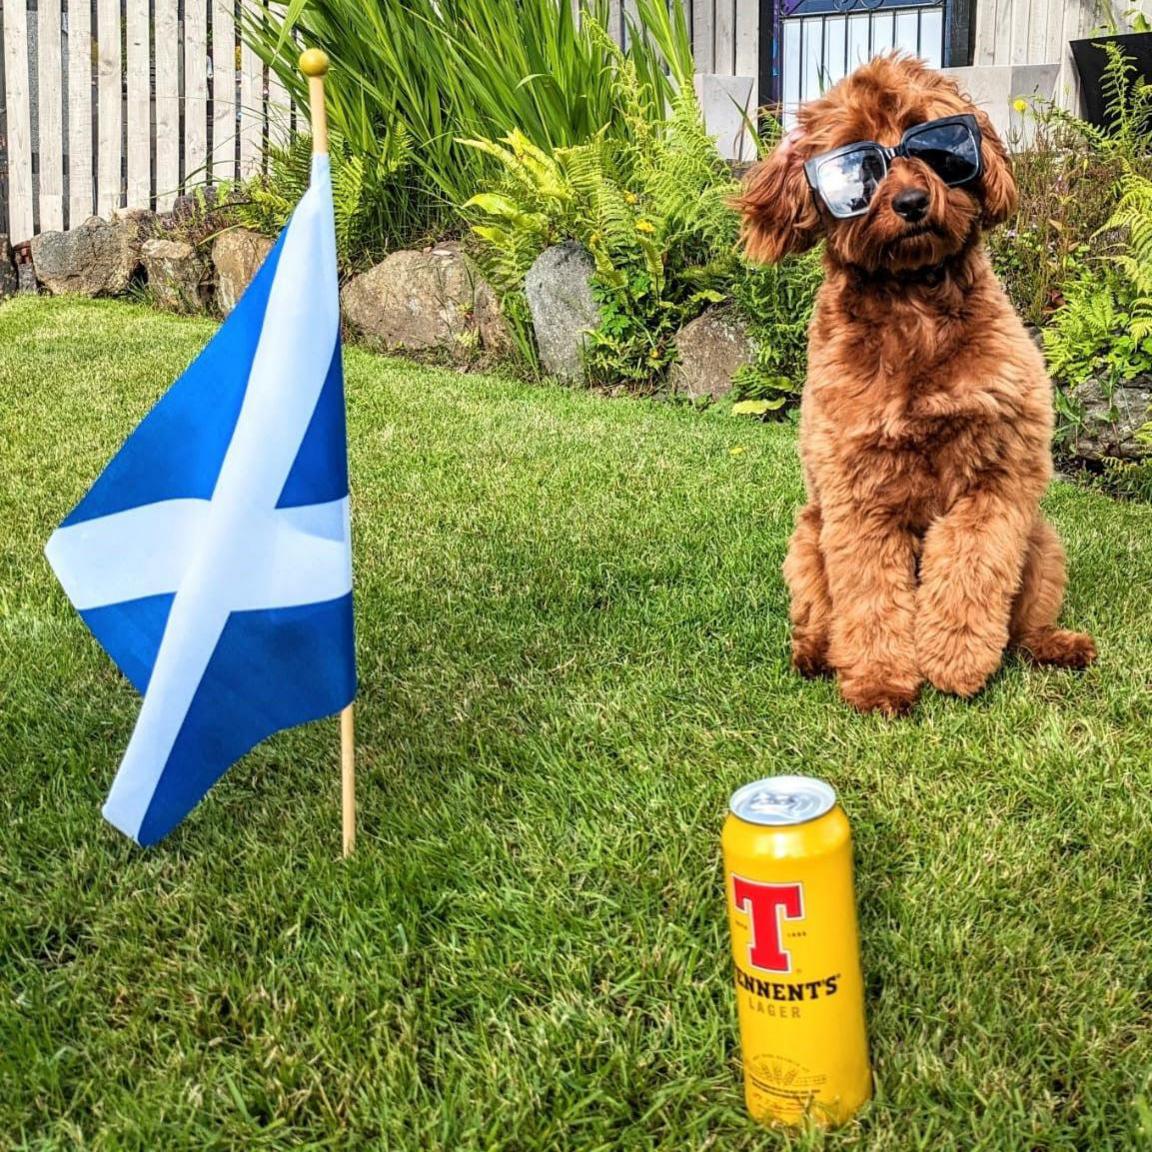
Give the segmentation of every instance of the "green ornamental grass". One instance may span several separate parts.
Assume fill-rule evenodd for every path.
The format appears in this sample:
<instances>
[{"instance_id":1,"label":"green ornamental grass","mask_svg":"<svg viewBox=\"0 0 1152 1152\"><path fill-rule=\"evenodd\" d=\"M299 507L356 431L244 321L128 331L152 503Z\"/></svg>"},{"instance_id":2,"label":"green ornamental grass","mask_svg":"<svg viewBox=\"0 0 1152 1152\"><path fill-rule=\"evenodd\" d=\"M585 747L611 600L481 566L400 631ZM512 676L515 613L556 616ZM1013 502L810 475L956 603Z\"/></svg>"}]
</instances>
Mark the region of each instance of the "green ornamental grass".
<instances>
[{"instance_id":1,"label":"green ornamental grass","mask_svg":"<svg viewBox=\"0 0 1152 1152\"><path fill-rule=\"evenodd\" d=\"M462 144L463 139L498 138L518 128L537 146L550 149L587 142L603 130L613 137L628 132L614 96L614 64L609 49L614 6L607 0L583 0L578 9L568 0L398 0L386 3L363 3L359 0L293 0L249 13L243 30L250 45L275 69L303 107L307 90L295 64L300 44L324 48L333 62L327 87L330 124L356 156L374 156L394 153L397 132L411 140L411 158L421 182L456 208L482 188L493 169L486 156ZM672 98L679 78L690 77L694 69L689 34L681 6L666 7L662 0L636 0L627 18L628 52L656 109Z\"/></svg>"},{"instance_id":2,"label":"green ornamental grass","mask_svg":"<svg viewBox=\"0 0 1152 1152\"><path fill-rule=\"evenodd\" d=\"M163 847L140 852L100 821L99 810L139 705L65 600L42 557L43 542L158 395L204 345L214 325L111 302L23 299L0 306L0 942L0 1148L44 1152L358 1149L541 1152L854 1150L858 1152L1129 1152L1152 1145L1152 615L1152 509L1057 483L1045 503L1069 550L1068 624L1096 634L1102 660L1083 676L1029 667L1016 658L969 704L929 693L910 720L863 719L841 705L831 684L803 682L787 669L787 600L778 570L802 486L792 429L655 403L458 374L348 351L347 372L357 578L361 831L356 857L340 861L338 743L334 720L277 736L239 763ZM837 787L855 828L859 900L877 1099L856 1123L831 1136L766 1133L744 1116L719 851L726 796L741 782L781 771L816 773Z\"/></svg>"}]
</instances>

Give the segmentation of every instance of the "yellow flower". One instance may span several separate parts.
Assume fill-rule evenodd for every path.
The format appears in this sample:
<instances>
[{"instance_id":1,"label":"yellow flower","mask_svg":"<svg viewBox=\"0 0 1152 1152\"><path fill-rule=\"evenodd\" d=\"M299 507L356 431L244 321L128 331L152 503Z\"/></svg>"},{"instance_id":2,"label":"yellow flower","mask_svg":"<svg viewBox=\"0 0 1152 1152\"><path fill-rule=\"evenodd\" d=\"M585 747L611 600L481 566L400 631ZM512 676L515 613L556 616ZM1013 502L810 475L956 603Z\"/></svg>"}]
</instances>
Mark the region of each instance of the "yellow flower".
<instances>
[{"instance_id":1,"label":"yellow flower","mask_svg":"<svg viewBox=\"0 0 1152 1152\"><path fill-rule=\"evenodd\" d=\"M731 456L738 456L744 454L747 449L743 446L735 446L729 449Z\"/></svg>"},{"instance_id":2,"label":"yellow flower","mask_svg":"<svg viewBox=\"0 0 1152 1152\"><path fill-rule=\"evenodd\" d=\"M1028 102L1023 98L1017 98L1013 103L1013 107L1018 113L1023 114L1028 111Z\"/></svg>"},{"instance_id":3,"label":"yellow flower","mask_svg":"<svg viewBox=\"0 0 1152 1152\"><path fill-rule=\"evenodd\" d=\"M627 204L634 205L638 202L638 197L635 193L627 192L624 197Z\"/></svg>"},{"instance_id":4,"label":"yellow flower","mask_svg":"<svg viewBox=\"0 0 1152 1152\"><path fill-rule=\"evenodd\" d=\"M656 230L655 226L649 221L645 219L637 221L636 227L637 231L648 234L654 233Z\"/></svg>"}]
</instances>

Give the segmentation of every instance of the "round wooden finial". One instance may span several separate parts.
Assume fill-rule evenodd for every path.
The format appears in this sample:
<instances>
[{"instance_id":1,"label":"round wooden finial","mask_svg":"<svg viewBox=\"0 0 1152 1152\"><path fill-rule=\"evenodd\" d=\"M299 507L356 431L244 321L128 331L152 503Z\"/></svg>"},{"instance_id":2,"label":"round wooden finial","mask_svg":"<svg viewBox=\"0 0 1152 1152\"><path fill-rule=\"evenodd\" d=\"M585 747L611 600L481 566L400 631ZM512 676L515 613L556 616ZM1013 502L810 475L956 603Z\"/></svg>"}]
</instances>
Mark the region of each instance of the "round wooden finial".
<instances>
[{"instance_id":1,"label":"round wooden finial","mask_svg":"<svg viewBox=\"0 0 1152 1152\"><path fill-rule=\"evenodd\" d=\"M326 53L319 49L313 48L304 51L299 58L298 65L302 73L309 77L323 77L329 70L329 59Z\"/></svg>"}]
</instances>

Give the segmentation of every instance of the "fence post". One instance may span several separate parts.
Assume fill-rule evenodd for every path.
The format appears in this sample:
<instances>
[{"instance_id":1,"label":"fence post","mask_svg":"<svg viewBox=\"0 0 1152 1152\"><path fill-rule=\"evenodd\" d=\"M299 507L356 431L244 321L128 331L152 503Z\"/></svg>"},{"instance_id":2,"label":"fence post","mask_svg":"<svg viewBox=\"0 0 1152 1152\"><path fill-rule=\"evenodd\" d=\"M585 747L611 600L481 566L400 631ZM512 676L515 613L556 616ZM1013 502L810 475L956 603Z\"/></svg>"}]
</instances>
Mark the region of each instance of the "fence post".
<instances>
[{"instance_id":1,"label":"fence post","mask_svg":"<svg viewBox=\"0 0 1152 1152\"><path fill-rule=\"evenodd\" d=\"M151 87L150 80L151 62L149 38L149 7L146 0L127 0L126 32L127 36L126 71L127 97L127 208L151 208Z\"/></svg>"},{"instance_id":2,"label":"fence post","mask_svg":"<svg viewBox=\"0 0 1152 1152\"><path fill-rule=\"evenodd\" d=\"M234 180L237 174L236 167L237 122L236 117L236 48L234 0L213 0L212 21L213 101L213 145L211 174L214 183Z\"/></svg>"},{"instance_id":3,"label":"fence post","mask_svg":"<svg viewBox=\"0 0 1152 1152\"><path fill-rule=\"evenodd\" d=\"M98 127L97 150L97 212L107 218L122 205L123 190L122 163L123 107L120 0L97 0L97 53L98 68L97 121Z\"/></svg>"},{"instance_id":4,"label":"fence post","mask_svg":"<svg viewBox=\"0 0 1152 1152\"><path fill-rule=\"evenodd\" d=\"M154 35L155 49L154 138L156 209L161 212L170 210L180 189L180 53L178 11L178 0L154 0Z\"/></svg>"},{"instance_id":5,"label":"fence post","mask_svg":"<svg viewBox=\"0 0 1152 1152\"><path fill-rule=\"evenodd\" d=\"M7 0L4 12L4 64L7 112L9 199L8 231L13 246L31 239L34 230L33 211L30 76L26 0Z\"/></svg>"},{"instance_id":6,"label":"fence post","mask_svg":"<svg viewBox=\"0 0 1152 1152\"><path fill-rule=\"evenodd\" d=\"M208 0L186 0L184 22L184 148L183 181L186 192L190 185L200 183L206 179L207 149L207 81L208 77L207 36Z\"/></svg>"},{"instance_id":7,"label":"fence post","mask_svg":"<svg viewBox=\"0 0 1152 1152\"><path fill-rule=\"evenodd\" d=\"M42 231L63 229L63 130L61 40L62 36L60 0L39 0L38 69L38 96L39 226Z\"/></svg>"},{"instance_id":8,"label":"fence post","mask_svg":"<svg viewBox=\"0 0 1152 1152\"><path fill-rule=\"evenodd\" d=\"M69 196L68 227L73 228L83 223L94 212L94 194L92 164L93 117L92 112L92 37L90 4L73 2L68 5L68 174Z\"/></svg>"}]
</instances>

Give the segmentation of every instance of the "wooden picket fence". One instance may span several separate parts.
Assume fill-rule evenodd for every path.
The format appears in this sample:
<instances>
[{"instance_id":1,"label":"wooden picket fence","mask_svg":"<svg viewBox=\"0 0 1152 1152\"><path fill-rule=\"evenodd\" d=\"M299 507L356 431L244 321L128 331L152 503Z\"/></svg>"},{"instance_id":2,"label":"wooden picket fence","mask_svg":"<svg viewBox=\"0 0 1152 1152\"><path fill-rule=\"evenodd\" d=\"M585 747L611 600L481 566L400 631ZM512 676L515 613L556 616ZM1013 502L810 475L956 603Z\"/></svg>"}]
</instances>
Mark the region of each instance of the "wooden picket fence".
<instances>
[{"instance_id":1,"label":"wooden picket fence","mask_svg":"<svg viewBox=\"0 0 1152 1152\"><path fill-rule=\"evenodd\" d=\"M208 182L243 178L260 168L267 142L283 139L295 126L285 89L238 36L243 4L259 5L261 0L0 0L0 229L15 246L39 232L77 226L94 213L106 217L119 207L169 209L176 197ZM756 75L759 0L681 0L689 11L699 66L703 72ZM627 15L635 10L634 0L612 0L613 33L623 42Z\"/></svg>"},{"instance_id":2,"label":"wooden picket fence","mask_svg":"<svg viewBox=\"0 0 1152 1152\"><path fill-rule=\"evenodd\" d=\"M0 125L0 174L8 175L0 209L0 228L15 245L42 231L74 227L95 213L106 217L122 207L170 208L177 196L205 182L240 179L261 167L267 141L282 139L294 126L286 90L238 36L241 6L258 0L57 0L3 0L3 103Z\"/></svg>"}]
</instances>

